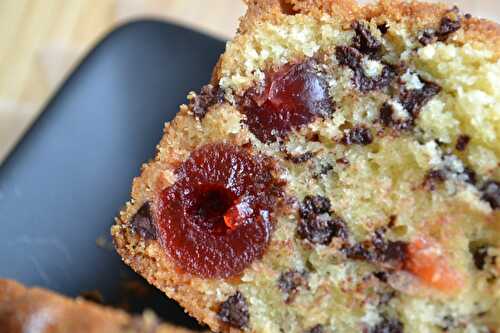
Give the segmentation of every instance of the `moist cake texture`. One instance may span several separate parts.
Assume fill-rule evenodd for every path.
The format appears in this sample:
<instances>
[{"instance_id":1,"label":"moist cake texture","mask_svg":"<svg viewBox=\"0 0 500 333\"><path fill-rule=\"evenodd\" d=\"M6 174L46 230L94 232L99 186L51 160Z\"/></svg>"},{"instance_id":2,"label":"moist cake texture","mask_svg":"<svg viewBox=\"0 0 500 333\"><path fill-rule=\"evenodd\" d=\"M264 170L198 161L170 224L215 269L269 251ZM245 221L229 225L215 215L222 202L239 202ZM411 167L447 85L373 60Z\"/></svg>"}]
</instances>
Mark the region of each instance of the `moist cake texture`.
<instances>
[{"instance_id":1,"label":"moist cake texture","mask_svg":"<svg viewBox=\"0 0 500 333\"><path fill-rule=\"evenodd\" d=\"M0 280L0 332L5 333L130 333L188 333L192 331L161 323L152 312L146 312L141 316L131 316L120 310L109 308L79 299L73 300L40 288L28 288L12 280Z\"/></svg>"},{"instance_id":2,"label":"moist cake texture","mask_svg":"<svg viewBox=\"0 0 500 333\"><path fill-rule=\"evenodd\" d=\"M495 23L477 19L445 5L400 1L384 1L363 7L349 0L247 0L248 11L215 68L211 81L197 93L191 93L174 120L167 124L155 158L143 166L141 175L134 180L131 198L111 227L116 247L126 263L186 308L189 313L218 332L497 332L500 328L500 176L500 28Z\"/></svg>"}]
</instances>

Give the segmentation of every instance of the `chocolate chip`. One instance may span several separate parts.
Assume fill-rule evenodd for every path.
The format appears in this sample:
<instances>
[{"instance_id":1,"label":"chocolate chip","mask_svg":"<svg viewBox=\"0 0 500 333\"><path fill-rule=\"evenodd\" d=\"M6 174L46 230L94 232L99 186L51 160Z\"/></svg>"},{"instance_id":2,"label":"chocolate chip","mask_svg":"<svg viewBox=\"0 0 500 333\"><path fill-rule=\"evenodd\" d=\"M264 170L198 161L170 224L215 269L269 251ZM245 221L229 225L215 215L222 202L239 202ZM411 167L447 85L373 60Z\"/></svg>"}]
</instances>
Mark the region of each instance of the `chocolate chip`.
<instances>
[{"instance_id":1,"label":"chocolate chip","mask_svg":"<svg viewBox=\"0 0 500 333\"><path fill-rule=\"evenodd\" d=\"M354 29L355 33L355 37L353 38L352 45L362 53L368 55L373 56L377 54L380 50L382 45L380 41L375 38L370 31L368 27L367 27L362 23L357 21L352 24L352 28Z\"/></svg>"},{"instance_id":2,"label":"chocolate chip","mask_svg":"<svg viewBox=\"0 0 500 333\"><path fill-rule=\"evenodd\" d=\"M384 235L385 229L376 229L371 239L371 240L343 247L342 250L348 259L359 260L370 262L376 262L388 264L398 268L402 266L407 258L408 249L408 245L406 242L398 241L386 241Z\"/></svg>"},{"instance_id":3,"label":"chocolate chip","mask_svg":"<svg viewBox=\"0 0 500 333\"><path fill-rule=\"evenodd\" d=\"M384 23L377 25L378 30L380 31L382 35L386 34L388 32L389 28L388 24L385 21Z\"/></svg>"},{"instance_id":4,"label":"chocolate chip","mask_svg":"<svg viewBox=\"0 0 500 333\"><path fill-rule=\"evenodd\" d=\"M317 195L312 196L308 194L304 199L300 207L299 213L302 218L311 218L319 214L328 213L331 208L331 204L329 199L323 196Z\"/></svg>"},{"instance_id":5,"label":"chocolate chip","mask_svg":"<svg viewBox=\"0 0 500 333\"><path fill-rule=\"evenodd\" d=\"M339 63L344 66L348 66L354 73L352 80L355 87L361 91L365 92L383 89L383 88L388 86L392 82L396 75L396 70L392 66L385 64L380 75L375 77L370 77L366 76L362 67L362 62L363 54L357 49L353 47L343 46L336 46L336 57Z\"/></svg>"},{"instance_id":6,"label":"chocolate chip","mask_svg":"<svg viewBox=\"0 0 500 333\"><path fill-rule=\"evenodd\" d=\"M426 29L421 32L418 38L419 42L424 46L431 44L437 40L441 41L445 41L449 36L451 34L455 32L461 28L461 19L459 15L459 11L457 7L455 7L447 13L448 14L441 19L440 24L437 30L431 29ZM455 17L449 17L453 15Z\"/></svg>"},{"instance_id":7,"label":"chocolate chip","mask_svg":"<svg viewBox=\"0 0 500 333\"><path fill-rule=\"evenodd\" d=\"M306 239L314 244L321 244L325 245L329 244L334 237L337 237L343 239L347 239L347 228L344 222L339 218L332 218L327 215L319 215L314 217L300 220L298 224L297 231L298 236L302 239Z\"/></svg>"},{"instance_id":8,"label":"chocolate chip","mask_svg":"<svg viewBox=\"0 0 500 333\"><path fill-rule=\"evenodd\" d=\"M140 235L142 238L146 239L155 240L157 237L156 233L156 229L151 215L151 211L149 202L145 202L133 217L131 218L130 222L131 230L136 233Z\"/></svg>"},{"instance_id":9,"label":"chocolate chip","mask_svg":"<svg viewBox=\"0 0 500 333\"><path fill-rule=\"evenodd\" d=\"M494 209L498 209L500 206L500 182L494 181L488 181L482 186L481 191L483 192L482 199L483 200L489 202L493 210Z\"/></svg>"},{"instance_id":10,"label":"chocolate chip","mask_svg":"<svg viewBox=\"0 0 500 333\"><path fill-rule=\"evenodd\" d=\"M488 255L488 246L484 245L471 249L475 266L478 270L483 270L486 262L486 259Z\"/></svg>"},{"instance_id":11,"label":"chocolate chip","mask_svg":"<svg viewBox=\"0 0 500 333\"><path fill-rule=\"evenodd\" d=\"M354 144L367 145L373 142L373 138L369 129L362 127L354 127L345 134L341 141L344 144L349 145Z\"/></svg>"},{"instance_id":12,"label":"chocolate chip","mask_svg":"<svg viewBox=\"0 0 500 333\"><path fill-rule=\"evenodd\" d=\"M396 130L404 130L412 128L414 124L414 120L411 116L409 119L402 120L398 119L393 119L394 109L391 104L386 102L382 106L380 110L380 119L382 124L388 127L390 127Z\"/></svg>"},{"instance_id":13,"label":"chocolate chip","mask_svg":"<svg viewBox=\"0 0 500 333\"><path fill-rule=\"evenodd\" d=\"M385 229L377 229L374 234L372 238L372 243L376 251L376 260L380 262L387 263L394 263L400 265L402 265L407 258L408 249L408 245L406 242L398 241L386 241L384 233L385 233Z\"/></svg>"},{"instance_id":14,"label":"chocolate chip","mask_svg":"<svg viewBox=\"0 0 500 333\"><path fill-rule=\"evenodd\" d=\"M424 30L423 30L418 38L419 42L424 46L426 46L434 42L436 37L436 33L434 30L430 29L426 29Z\"/></svg>"},{"instance_id":15,"label":"chocolate chip","mask_svg":"<svg viewBox=\"0 0 500 333\"><path fill-rule=\"evenodd\" d=\"M189 101L189 106L191 110L195 116L201 119L205 116L208 111L208 108L218 103L221 103L224 99L224 91L217 86L215 87L209 83L208 85L203 86L199 94L198 94L193 98Z\"/></svg>"},{"instance_id":16,"label":"chocolate chip","mask_svg":"<svg viewBox=\"0 0 500 333\"><path fill-rule=\"evenodd\" d=\"M418 116L422 107L433 97L441 91L441 87L434 83L427 81L420 77L419 78L424 85L421 89L408 89L401 88L397 100L408 113L408 119L394 119L394 107L388 102L384 103L380 109L380 120L383 125L393 128L396 130L406 130L412 128L415 124L415 120Z\"/></svg>"},{"instance_id":17,"label":"chocolate chip","mask_svg":"<svg viewBox=\"0 0 500 333\"><path fill-rule=\"evenodd\" d=\"M318 324L304 332L307 333L324 333L324 329L322 325Z\"/></svg>"},{"instance_id":18,"label":"chocolate chip","mask_svg":"<svg viewBox=\"0 0 500 333\"><path fill-rule=\"evenodd\" d=\"M250 317L249 318L249 313L248 306L244 297L238 290L234 295L230 296L227 300L222 303L218 312L218 316L221 321L235 328L239 328L240 329L248 326Z\"/></svg>"},{"instance_id":19,"label":"chocolate chip","mask_svg":"<svg viewBox=\"0 0 500 333\"><path fill-rule=\"evenodd\" d=\"M382 262L394 262L402 264L407 259L408 243L401 241L388 241L383 249L381 249L379 253L378 260Z\"/></svg>"},{"instance_id":20,"label":"chocolate chip","mask_svg":"<svg viewBox=\"0 0 500 333\"><path fill-rule=\"evenodd\" d=\"M307 278L307 274L304 272L300 272L296 270L291 270L280 275L278 282L278 288L284 293L286 297L285 302L288 304L292 303L297 295L300 287L308 288Z\"/></svg>"},{"instance_id":21,"label":"chocolate chip","mask_svg":"<svg viewBox=\"0 0 500 333\"><path fill-rule=\"evenodd\" d=\"M459 135L457 139L456 146L455 146L457 150L462 151L464 151L469 143L471 138L467 135Z\"/></svg>"},{"instance_id":22,"label":"chocolate chip","mask_svg":"<svg viewBox=\"0 0 500 333\"><path fill-rule=\"evenodd\" d=\"M373 262L377 259L375 253L368 248L369 245L365 243L357 243L353 245L345 247L342 248L342 252L346 255L347 258L355 260L359 260L364 261Z\"/></svg>"},{"instance_id":23,"label":"chocolate chip","mask_svg":"<svg viewBox=\"0 0 500 333\"><path fill-rule=\"evenodd\" d=\"M443 183L446 179L446 175L443 170L430 170L426 175L424 178L423 184L424 188L430 191L434 191L435 190L438 183Z\"/></svg>"},{"instance_id":24,"label":"chocolate chip","mask_svg":"<svg viewBox=\"0 0 500 333\"><path fill-rule=\"evenodd\" d=\"M300 206L299 211L300 219L297 228L297 233L300 238L309 240L312 244L329 244L333 237L338 237L343 239L347 239L347 227L344 221L330 211L331 207L331 204L328 198L318 195L312 196L308 195L304 199Z\"/></svg>"},{"instance_id":25,"label":"chocolate chip","mask_svg":"<svg viewBox=\"0 0 500 333\"><path fill-rule=\"evenodd\" d=\"M469 13L467 13L464 15L465 19L469 19L468 20L472 18L472 15Z\"/></svg>"},{"instance_id":26,"label":"chocolate chip","mask_svg":"<svg viewBox=\"0 0 500 333\"><path fill-rule=\"evenodd\" d=\"M470 167L465 167L464 170L461 175L462 176L464 181L473 185L474 185L477 183L477 179L475 171L469 168Z\"/></svg>"},{"instance_id":27,"label":"chocolate chip","mask_svg":"<svg viewBox=\"0 0 500 333\"><path fill-rule=\"evenodd\" d=\"M314 154L311 152L306 152L306 153L295 155L293 155L289 153L286 154L285 159L290 161L296 164L299 164L307 161L314 157Z\"/></svg>"},{"instance_id":28,"label":"chocolate chip","mask_svg":"<svg viewBox=\"0 0 500 333\"><path fill-rule=\"evenodd\" d=\"M336 58L340 64L348 67L354 70L361 66L361 62L363 55L357 49L353 47L343 46L336 46Z\"/></svg>"},{"instance_id":29,"label":"chocolate chip","mask_svg":"<svg viewBox=\"0 0 500 333\"><path fill-rule=\"evenodd\" d=\"M366 76L362 68L353 69L354 73L353 80L354 86L362 92L366 92L378 90L382 89L390 85L390 84L396 76L395 69L388 65L384 65L381 75L374 77L370 77Z\"/></svg>"},{"instance_id":30,"label":"chocolate chip","mask_svg":"<svg viewBox=\"0 0 500 333\"><path fill-rule=\"evenodd\" d=\"M373 274L376 278L382 282L387 283L388 279L388 275L387 272L381 271L377 272L374 272Z\"/></svg>"},{"instance_id":31,"label":"chocolate chip","mask_svg":"<svg viewBox=\"0 0 500 333\"><path fill-rule=\"evenodd\" d=\"M454 19L447 17L443 17L441 20L439 28L437 32L437 34L439 38L439 40L446 40L450 34L454 33L455 32L461 28L461 20L459 17L455 19Z\"/></svg>"},{"instance_id":32,"label":"chocolate chip","mask_svg":"<svg viewBox=\"0 0 500 333\"><path fill-rule=\"evenodd\" d=\"M436 95L441 91L441 87L435 83L427 81L420 77L419 76L420 81L424 84L422 89L413 89L409 90L401 89L399 99L405 110L406 110L414 117L412 118L417 118L421 108L432 98Z\"/></svg>"},{"instance_id":33,"label":"chocolate chip","mask_svg":"<svg viewBox=\"0 0 500 333\"><path fill-rule=\"evenodd\" d=\"M442 319L441 323L437 325L445 332L447 332L451 329L454 328L456 328L457 324L457 322L453 316L451 315L445 315Z\"/></svg>"},{"instance_id":34,"label":"chocolate chip","mask_svg":"<svg viewBox=\"0 0 500 333\"><path fill-rule=\"evenodd\" d=\"M371 333L403 333L403 324L399 320L392 318L388 318L384 317L378 324L371 328L368 332Z\"/></svg>"},{"instance_id":35,"label":"chocolate chip","mask_svg":"<svg viewBox=\"0 0 500 333\"><path fill-rule=\"evenodd\" d=\"M390 214L389 219L388 227L391 228L395 225L397 218L397 216L395 215L391 215Z\"/></svg>"},{"instance_id":36,"label":"chocolate chip","mask_svg":"<svg viewBox=\"0 0 500 333\"><path fill-rule=\"evenodd\" d=\"M333 166L330 164L323 164L325 165L321 165L319 171L317 172L317 176L321 175L325 175L328 174L329 171L333 170Z\"/></svg>"}]
</instances>

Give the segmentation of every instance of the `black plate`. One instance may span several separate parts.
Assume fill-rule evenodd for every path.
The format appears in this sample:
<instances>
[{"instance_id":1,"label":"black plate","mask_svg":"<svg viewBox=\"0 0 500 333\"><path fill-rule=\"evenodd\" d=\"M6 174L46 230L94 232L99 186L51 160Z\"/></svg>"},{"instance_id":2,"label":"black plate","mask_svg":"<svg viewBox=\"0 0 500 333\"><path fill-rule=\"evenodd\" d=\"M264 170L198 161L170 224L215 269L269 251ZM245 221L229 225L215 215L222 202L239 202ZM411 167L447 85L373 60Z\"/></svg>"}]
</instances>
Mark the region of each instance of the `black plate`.
<instances>
[{"instance_id":1,"label":"black plate","mask_svg":"<svg viewBox=\"0 0 500 333\"><path fill-rule=\"evenodd\" d=\"M129 198L131 179L139 173L141 164L153 156L155 147L161 136L164 122L172 119L189 90L197 90L208 81L212 69L224 47L223 42L177 26L155 21L142 21L128 24L112 32L93 50L73 73L48 105L42 115L9 157L0 168L0 276L15 279L29 285L42 286L74 297L85 291L100 290L107 304L126 305L135 313L147 306L169 321L194 327L196 326L173 301L168 301L161 293L150 287L145 287L141 279L123 264L117 254L110 248L109 229L117 212ZM106 240L106 246L96 246L96 239Z\"/></svg>"}]
</instances>

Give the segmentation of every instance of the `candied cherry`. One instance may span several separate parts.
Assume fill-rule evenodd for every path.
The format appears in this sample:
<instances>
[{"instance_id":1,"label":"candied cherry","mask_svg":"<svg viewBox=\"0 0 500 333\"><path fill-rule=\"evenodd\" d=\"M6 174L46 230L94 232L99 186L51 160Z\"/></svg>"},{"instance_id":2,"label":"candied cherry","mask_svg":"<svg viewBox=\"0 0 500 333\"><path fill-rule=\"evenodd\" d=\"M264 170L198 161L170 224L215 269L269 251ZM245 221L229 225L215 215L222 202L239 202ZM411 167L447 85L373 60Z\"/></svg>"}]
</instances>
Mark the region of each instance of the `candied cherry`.
<instances>
[{"instance_id":1,"label":"candied cherry","mask_svg":"<svg viewBox=\"0 0 500 333\"><path fill-rule=\"evenodd\" d=\"M177 180L173 185L162 192L158 201L155 218L158 226L158 234L163 247L180 269L194 275L207 278L216 277L228 277L238 274L254 260L262 256L270 239L272 228L270 217L277 200L281 193L281 185L273 176L274 163L268 158L253 155L245 148L228 144L209 144L196 149L190 156L176 171Z\"/></svg>"},{"instance_id":2,"label":"candied cherry","mask_svg":"<svg viewBox=\"0 0 500 333\"><path fill-rule=\"evenodd\" d=\"M242 112L246 115L246 123L253 134L263 142L272 142L285 135L291 130L312 122L317 116L326 117L332 112L332 105L327 82L314 68L315 61L310 60L302 63L284 65L276 71L267 74L264 87L260 89L254 88L249 89L244 95Z\"/></svg>"}]
</instances>

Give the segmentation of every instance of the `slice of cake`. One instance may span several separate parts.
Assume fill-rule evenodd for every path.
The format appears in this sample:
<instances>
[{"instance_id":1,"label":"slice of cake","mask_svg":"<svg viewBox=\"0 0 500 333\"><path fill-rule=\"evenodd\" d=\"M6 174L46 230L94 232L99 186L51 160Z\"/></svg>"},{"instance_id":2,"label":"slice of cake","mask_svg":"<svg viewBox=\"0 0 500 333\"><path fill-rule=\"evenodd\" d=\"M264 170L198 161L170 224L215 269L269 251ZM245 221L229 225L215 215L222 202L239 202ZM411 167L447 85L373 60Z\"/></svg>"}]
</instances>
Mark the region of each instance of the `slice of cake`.
<instances>
[{"instance_id":1,"label":"slice of cake","mask_svg":"<svg viewBox=\"0 0 500 333\"><path fill-rule=\"evenodd\" d=\"M248 0L248 12L215 68L211 81L199 94L191 93L173 121L167 124L155 158L142 168L141 176L134 180L131 198L111 228L117 250L125 262L215 331L232 332L497 332L500 327L500 170L500 28L496 24L474 18L450 6L415 2L389 1L363 6L347 0Z\"/></svg>"},{"instance_id":2,"label":"slice of cake","mask_svg":"<svg viewBox=\"0 0 500 333\"><path fill-rule=\"evenodd\" d=\"M44 289L36 288L27 288L17 282L9 280L0 280L0 332L5 333L188 333L192 331L161 323L152 312L145 312L143 316L131 316L120 310L105 307L79 299L69 299Z\"/></svg>"}]
</instances>

